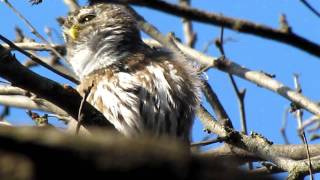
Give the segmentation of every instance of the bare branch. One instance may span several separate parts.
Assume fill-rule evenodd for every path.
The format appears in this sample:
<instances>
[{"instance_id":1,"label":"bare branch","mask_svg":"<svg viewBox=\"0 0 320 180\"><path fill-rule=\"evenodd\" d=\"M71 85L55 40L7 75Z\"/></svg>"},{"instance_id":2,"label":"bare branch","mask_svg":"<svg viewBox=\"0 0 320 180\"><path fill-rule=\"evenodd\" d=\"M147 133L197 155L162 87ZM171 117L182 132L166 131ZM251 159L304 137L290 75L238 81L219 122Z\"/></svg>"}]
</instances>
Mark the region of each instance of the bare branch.
<instances>
[{"instance_id":1,"label":"bare branch","mask_svg":"<svg viewBox=\"0 0 320 180\"><path fill-rule=\"evenodd\" d=\"M20 88L15 87L8 85L0 85L0 95L20 95L24 96L28 94L28 92Z\"/></svg>"},{"instance_id":2,"label":"bare branch","mask_svg":"<svg viewBox=\"0 0 320 180\"><path fill-rule=\"evenodd\" d=\"M6 4L21 20L25 23L30 30L32 34L33 34L47 44L47 47L50 48L53 53L61 59L65 60L65 58L57 51L53 48L51 46L49 42L36 30L33 26L19 11L7 0L5 0L1 1Z\"/></svg>"},{"instance_id":3,"label":"bare branch","mask_svg":"<svg viewBox=\"0 0 320 180\"><path fill-rule=\"evenodd\" d=\"M58 106L69 114L75 119L77 119L78 111L82 97L73 89L70 87L64 86L64 87L57 83L44 77L40 76L33 72L28 69L22 65L4 48L0 45L0 76L9 81L15 86L29 91L35 94L39 97L47 100ZM113 127L113 125L106 120L104 116L91 105L86 102L83 108L83 112L85 116L82 124L86 127L94 126L107 127Z\"/></svg>"},{"instance_id":4,"label":"bare branch","mask_svg":"<svg viewBox=\"0 0 320 180\"><path fill-rule=\"evenodd\" d=\"M308 144L304 130L303 128L301 131L298 131L299 137L300 137L302 141L305 146L308 162L308 168L309 172L310 180L313 180L314 179L312 169L312 165L310 157L310 153ZM294 74L294 83L296 91L296 92L300 93L302 92L302 88L300 83L299 80L299 76L298 74ZM298 123L298 129L301 129L302 123L302 121L303 111L299 108L295 111Z\"/></svg>"},{"instance_id":5,"label":"bare branch","mask_svg":"<svg viewBox=\"0 0 320 180\"><path fill-rule=\"evenodd\" d=\"M213 13L210 13L199 9L181 6L173 4L160 0L155 1L145 0L107 0L117 3L130 3L136 5L143 6L151 8L171 14L187 18L191 20L223 27L233 30L254 35L276 41L281 42L299 49L309 53L315 56L320 57L320 45L307 39L300 36L292 32L290 33L281 30L271 28L260 24L256 24L252 22L244 20L233 18L228 17ZM95 0L91 0L92 2Z\"/></svg>"},{"instance_id":6,"label":"bare branch","mask_svg":"<svg viewBox=\"0 0 320 180\"><path fill-rule=\"evenodd\" d=\"M246 90L244 89L240 91L234 79L233 74L232 76L229 72L228 75L228 76L231 82L233 88L236 94L239 106L240 117L240 121L242 130L246 135L247 133L247 128L245 112L245 107L244 100L246 92ZM221 28L220 35L219 39L215 41L215 43L219 50L223 58L222 58L223 60L225 56L226 57L224 49L224 40L223 42L224 36L224 27L222 26ZM252 165L250 164L249 163L249 168L252 169Z\"/></svg>"},{"instance_id":7,"label":"bare branch","mask_svg":"<svg viewBox=\"0 0 320 180\"><path fill-rule=\"evenodd\" d=\"M218 97L211 87L209 83L205 81L203 81L202 92L203 90L204 95L209 103L211 105L218 120L219 121L223 123L225 125L231 128L233 127L232 123L229 117L219 100Z\"/></svg>"},{"instance_id":8,"label":"bare branch","mask_svg":"<svg viewBox=\"0 0 320 180\"><path fill-rule=\"evenodd\" d=\"M78 114L78 122L76 128L76 134L78 134L81 126L81 124L83 120L84 115L82 111L84 104L87 100L88 95L89 95L91 90L93 86L92 84L86 89L84 89L84 94L79 107Z\"/></svg>"},{"instance_id":9,"label":"bare branch","mask_svg":"<svg viewBox=\"0 0 320 180\"><path fill-rule=\"evenodd\" d=\"M223 159L226 161L229 159L237 160L236 161L241 164L245 163L250 162L262 161L264 159L262 159L256 155L245 150L244 149L233 146L228 145L224 145L217 148L209 150L201 154L201 155L205 156L209 158L218 159ZM285 145L275 144L271 147L273 153L279 156L284 157L295 160L302 160L307 159L307 156L305 152L305 146L302 144L295 144ZM320 145L318 144L311 144L310 146L309 144L310 156L312 157L316 157L320 156Z\"/></svg>"},{"instance_id":10,"label":"bare branch","mask_svg":"<svg viewBox=\"0 0 320 180\"><path fill-rule=\"evenodd\" d=\"M189 20L185 18L182 18L183 28L184 35L185 39L185 44L190 47L194 47L197 37L195 32L193 30L192 22ZM179 2L181 6L189 7L190 5L190 0L180 0Z\"/></svg>"},{"instance_id":11,"label":"bare branch","mask_svg":"<svg viewBox=\"0 0 320 180\"><path fill-rule=\"evenodd\" d=\"M167 47L171 49L171 48L179 48L182 52L193 60L195 60L199 63L209 68L210 67L216 68L224 72L232 74L265 88L270 90L297 104L313 114L320 115L320 108L318 104L308 99L308 98L286 86L285 85L262 72L256 71L251 70L224 58L221 60L206 55L200 52L186 46L173 39L170 43L160 32L155 29L150 27L144 28L142 24L147 23L144 21L140 21L141 27L146 33L150 35L162 44ZM173 40L176 46L176 47L171 46Z\"/></svg>"},{"instance_id":12,"label":"bare branch","mask_svg":"<svg viewBox=\"0 0 320 180\"><path fill-rule=\"evenodd\" d=\"M290 144L289 141L289 140L286 134L286 130L288 119L288 115L290 108L286 108L283 114L282 126L280 130L281 133L285 142L285 144Z\"/></svg>"},{"instance_id":13,"label":"bare branch","mask_svg":"<svg viewBox=\"0 0 320 180\"><path fill-rule=\"evenodd\" d=\"M52 179L61 179L61 175L73 177L73 179L80 179L84 177L98 177L104 179L113 179L116 177L120 179L144 179L148 178L157 179L166 179L187 180L200 179L204 180L215 179L242 179L246 180L259 179L263 177L249 175L234 167L232 163L216 162L190 153L186 147L170 139L149 139L147 135L138 138L129 138L107 131L102 134L97 132L94 136L76 136L60 132L54 129L38 128L20 128L0 127L0 134L1 149L0 162L8 162L6 163L0 163L1 169L12 167L7 167L8 163L13 164L12 168L15 175L21 171L18 165L27 164L29 168L22 168L27 171L28 179ZM8 156L4 156L2 152L23 155L23 161L13 161ZM0 179L14 179L2 177L6 174L0 174ZM60 173L50 173L53 169ZM36 150L42 153L38 153L32 150Z\"/></svg>"},{"instance_id":14,"label":"bare branch","mask_svg":"<svg viewBox=\"0 0 320 180\"><path fill-rule=\"evenodd\" d=\"M218 143L220 143L228 139L227 138L227 137L222 138L218 137L216 138L207 140L193 143L192 142L191 147L198 146L203 146L212 144L220 142Z\"/></svg>"},{"instance_id":15,"label":"bare branch","mask_svg":"<svg viewBox=\"0 0 320 180\"><path fill-rule=\"evenodd\" d=\"M298 130L305 129L309 126L313 125L315 123L320 123L320 118L317 116L313 116L308 119L304 120L302 124L300 129Z\"/></svg>"},{"instance_id":16,"label":"bare branch","mask_svg":"<svg viewBox=\"0 0 320 180\"><path fill-rule=\"evenodd\" d=\"M252 153L265 160L270 161L275 164L281 169L289 172L289 178L298 177L309 173L309 169L308 163L304 161L295 161L291 159L279 156L272 151L272 143L265 138L258 134L252 134L249 136L240 133L228 128L221 126L216 120L212 119L212 116L201 106L198 111L199 118L204 125L206 129L219 135L224 137L226 135L230 137L227 142L237 147L242 148ZM314 172L320 172L320 161L312 161L312 167Z\"/></svg>"},{"instance_id":17,"label":"bare branch","mask_svg":"<svg viewBox=\"0 0 320 180\"><path fill-rule=\"evenodd\" d=\"M56 69L49 65L44 62L40 59L34 55L18 47L13 43L11 41L4 37L5 36L0 35L0 39L5 42L12 48L16 49L17 50L34 61L46 68L55 73L77 84L79 83L77 77L73 77L73 75L69 73L70 74L64 74L69 72L61 72L60 70ZM5 49L1 46L5 51L7 49Z\"/></svg>"},{"instance_id":18,"label":"bare branch","mask_svg":"<svg viewBox=\"0 0 320 180\"><path fill-rule=\"evenodd\" d=\"M39 98L33 100L30 98L25 96L7 95L0 95L0 104L10 106L26 109L40 110L57 114L62 115L67 115L67 113L63 110L55 105L43 99L39 99Z\"/></svg>"},{"instance_id":19,"label":"bare branch","mask_svg":"<svg viewBox=\"0 0 320 180\"><path fill-rule=\"evenodd\" d=\"M269 175L271 174L284 172L284 171L275 166L266 166L252 170L249 171L249 174L262 175Z\"/></svg>"},{"instance_id":20,"label":"bare branch","mask_svg":"<svg viewBox=\"0 0 320 180\"><path fill-rule=\"evenodd\" d=\"M249 81L260 86L270 90L280 95L297 104L313 114L320 115L320 108L317 103L314 102L309 99L301 94L302 93L298 93L280 82L277 81L265 74L257 71L253 71L248 69L228 60L222 60L217 62L216 64L216 68L225 72L230 73Z\"/></svg>"},{"instance_id":21,"label":"bare branch","mask_svg":"<svg viewBox=\"0 0 320 180\"><path fill-rule=\"evenodd\" d=\"M14 43L14 45L20 48L25 50L40 51L51 51L51 49L47 47L47 45L42 43L32 42L23 42L19 43ZM52 48L54 48L58 51L65 52L65 46L63 45L55 44L51 44ZM13 50L16 48L12 48L7 44L2 44L3 47L9 49L9 50Z\"/></svg>"},{"instance_id":22,"label":"bare branch","mask_svg":"<svg viewBox=\"0 0 320 180\"><path fill-rule=\"evenodd\" d=\"M305 0L300 0L303 4L304 5L312 12L318 17L320 17L320 13Z\"/></svg>"}]
</instances>

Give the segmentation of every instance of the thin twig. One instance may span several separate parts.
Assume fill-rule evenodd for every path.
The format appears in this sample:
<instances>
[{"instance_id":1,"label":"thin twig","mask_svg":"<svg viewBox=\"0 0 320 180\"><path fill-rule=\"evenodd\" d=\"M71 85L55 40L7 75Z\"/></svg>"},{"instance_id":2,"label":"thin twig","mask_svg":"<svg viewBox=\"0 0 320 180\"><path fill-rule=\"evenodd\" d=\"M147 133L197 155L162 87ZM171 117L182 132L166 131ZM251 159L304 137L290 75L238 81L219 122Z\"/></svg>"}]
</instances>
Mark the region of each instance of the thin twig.
<instances>
[{"instance_id":1,"label":"thin twig","mask_svg":"<svg viewBox=\"0 0 320 180\"><path fill-rule=\"evenodd\" d=\"M92 89L93 85L89 86L85 91L84 89L84 94L80 104L78 115L78 120L76 128L76 134L78 134L81 126L81 124L83 120L83 116L82 111L84 103L85 103L87 98L90 93L91 89Z\"/></svg>"},{"instance_id":2,"label":"thin twig","mask_svg":"<svg viewBox=\"0 0 320 180\"><path fill-rule=\"evenodd\" d=\"M305 146L308 162L309 170L310 180L312 180L314 179L312 170L312 166L310 157L310 153L309 149L308 144L305 133L303 129L301 129L302 125L302 120L303 112L301 108L298 108L296 111L296 115L298 123L298 127L299 137L300 137L302 141ZM294 74L294 84L297 92L300 93L302 92L302 90L301 86L299 82L299 76L298 74Z\"/></svg>"},{"instance_id":3,"label":"thin twig","mask_svg":"<svg viewBox=\"0 0 320 180\"><path fill-rule=\"evenodd\" d=\"M205 44L203 49L202 52L206 54L209 50L209 47L214 44L215 44L215 41L213 40L208 41L206 44Z\"/></svg>"},{"instance_id":4,"label":"thin twig","mask_svg":"<svg viewBox=\"0 0 320 180\"><path fill-rule=\"evenodd\" d=\"M248 134L247 128L247 124L245 110L245 105L244 100L246 93L246 89L244 89L240 91L236 83L232 74L228 73L228 76L231 82L233 88L236 94L238 102L240 115L240 120L242 132L245 134ZM253 169L253 165L252 162L249 162L248 165L249 170L251 170ZM221 46L223 46L223 43L221 43ZM222 50L224 49L222 48L221 48ZM223 39L222 37L221 39ZM222 31L223 33L223 30Z\"/></svg>"},{"instance_id":5,"label":"thin twig","mask_svg":"<svg viewBox=\"0 0 320 180\"><path fill-rule=\"evenodd\" d=\"M190 47L194 47L197 37L195 31L194 33L192 23L189 19L185 18L182 18L183 25L183 29L185 40L185 44ZM180 0L179 2L181 6L189 7L190 5L190 0Z\"/></svg>"},{"instance_id":6,"label":"thin twig","mask_svg":"<svg viewBox=\"0 0 320 180\"><path fill-rule=\"evenodd\" d=\"M33 26L19 11L7 0L3 0L3 1L17 16L22 19L22 20L27 26L30 30L32 34L33 34L47 44L47 45L55 55L59 57L59 58L65 60L66 62L66 60L57 50L52 47L51 46L49 42L36 30Z\"/></svg>"},{"instance_id":7,"label":"thin twig","mask_svg":"<svg viewBox=\"0 0 320 180\"><path fill-rule=\"evenodd\" d=\"M315 140L320 139L320 134L313 134L310 138L311 141Z\"/></svg>"},{"instance_id":8,"label":"thin twig","mask_svg":"<svg viewBox=\"0 0 320 180\"><path fill-rule=\"evenodd\" d=\"M318 121L318 122L313 125L313 126L309 128L307 132L311 133L319 130L320 126L320 121Z\"/></svg>"},{"instance_id":9,"label":"thin twig","mask_svg":"<svg viewBox=\"0 0 320 180\"><path fill-rule=\"evenodd\" d=\"M223 122L221 123L228 127L231 128L233 127L231 119L230 119L222 105L219 100L217 96L209 84L205 81L202 83L204 84L202 89L205 96L208 101L214 110L216 115L217 115L218 121Z\"/></svg>"},{"instance_id":10,"label":"thin twig","mask_svg":"<svg viewBox=\"0 0 320 180\"><path fill-rule=\"evenodd\" d=\"M320 119L319 116L313 116L308 119L304 120L300 129L304 129L304 131L307 127L311 126L316 123L320 123Z\"/></svg>"},{"instance_id":11,"label":"thin twig","mask_svg":"<svg viewBox=\"0 0 320 180\"><path fill-rule=\"evenodd\" d=\"M247 131L247 127L245 111L245 107L244 100L246 92L246 90L244 89L240 91L236 83L232 74L228 73L228 76L232 84L232 86L236 94L239 106L240 118L241 122L242 132L244 132L245 134L249 133ZM224 27L222 26L221 28L219 41L218 39L216 42L216 45L218 48L222 56L225 57L224 44ZM252 166L251 164L250 167Z\"/></svg>"},{"instance_id":12,"label":"thin twig","mask_svg":"<svg viewBox=\"0 0 320 180\"><path fill-rule=\"evenodd\" d=\"M248 171L249 174L260 175L268 175L278 173L285 172L276 166L269 163L262 163L263 167Z\"/></svg>"},{"instance_id":13,"label":"thin twig","mask_svg":"<svg viewBox=\"0 0 320 180\"><path fill-rule=\"evenodd\" d=\"M63 73L60 71L45 63L40 59L32 54L20 48L13 43L9 40L0 34L0 39L6 43L12 48L20 52L34 61L46 68L63 77L77 84L79 84L79 80L78 80L74 77L71 76L71 75Z\"/></svg>"},{"instance_id":14,"label":"thin twig","mask_svg":"<svg viewBox=\"0 0 320 180\"><path fill-rule=\"evenodd\" d=\"M300 0L303 4L304 5L312 12L318 17L320 17L320 13L310 4L305 0Z\"/></svg>"},{"instance_id":15,"label":"thin twig","mask_svg":"<svg viewBox=\"0 0 320 180\"><path fill-rule=\"evenodd\" d=\"M221 26L219 39L216 40L215 43L219 50L222 56L225 56L224 45L223 47L224 43L223 39L224 37L224 28L225 27Z\"/></svg>"},{"instance_id":16,"label":"thin twig","mask_svg":"<svg viewBox=\"0 0 320 180\"><path fill-rule=\"evenodd\" d=\"M200 146L204 146L216 143L220 143L228 139L227 137L217 137L217 138L206 140L198 142L193 143L192 142L191 147Z\"/></svg>"},{"instance_id":17,"label":"thin twig","mask_svg":"<svg viewBox=\"0 0 320 180\"><path fill-rule=\"evenodd\" d=\"M282 126L280 130L280 131L285 142L285 144L290 144L290 143L286 134L286 128L288 119L288 115L290 108L286 108L283 114Z\"/></svg>"},{"instance_id":18,"label":"thin twig","mask_svg":"<svg viewBox=\"0 0 320 180\"><path fill-rule=\"evenodd\" d=\"M304 131L302 131L301 133L303 140L303 141L305 145L305 149L307 153L307 157L309 169L310 180L313 180L314 178L312 168L313 168L312 166L310 154L309 145L307 140L306 135Z\"/></svg>"},{"instance_id":19,"label":"thin twig","mask_svg":"<svg viewBox=\"0 0 320 180\"><path fill-rule=\"evenodd\" d=\"M232 122L229 117L221 103L218 97L210 85L207 81L202 81L203 86L202 87L202 92L203 92L205 97L213 109L215 114L217 117L218 121L223 122L221 123L231 128L233 127Z\"/></svg>"},{"instance_id":20,"label":"thin twig","mask_svg":"<svg viewBox=\"0 0 320 180\"><path fill-rule=\"evenodd\" d=\"M244 100L246 92L246 89L241 90L241 91L239 90L237 85L235 81L233 76L230 74L228 74L229 77L231 81L233 88L236 93L236 94L238 101L240 112L241 125L242 131L243 133L248 134L247 127L245 111L245 107Z\"/></svg>"}]
</instances>

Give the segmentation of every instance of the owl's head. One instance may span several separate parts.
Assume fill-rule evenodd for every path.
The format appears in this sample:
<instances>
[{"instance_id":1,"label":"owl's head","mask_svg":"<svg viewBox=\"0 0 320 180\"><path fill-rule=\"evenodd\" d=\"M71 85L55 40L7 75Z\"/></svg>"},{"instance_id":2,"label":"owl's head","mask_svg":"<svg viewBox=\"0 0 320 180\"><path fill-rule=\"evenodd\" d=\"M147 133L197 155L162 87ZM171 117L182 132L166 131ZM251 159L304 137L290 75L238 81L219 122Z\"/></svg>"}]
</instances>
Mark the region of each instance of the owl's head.
<instances>
[{"instance_id":1,"label":"owl's head","mask_svg":"<svg viewBox=\"0 0 320 180\"><path fill-rule=\"evenodd\" d=\"M136 21L131 12L126 6L118 4L111 4L100 3L90 6L85 6L75 11L70 13L63 25L63 32L67 43L72 43L81 42L82 38L88 37L99 34L103 34L107 37L114 35L118 35L129 34L132 36L139 36L139 32L136 23Z\"/></svg>"},{"instance_id":2,"label":"owl's head","mask_svg":"<svg viewBox=\"0 0 320 180\"><path fill-rule=\"evenodd\" d=\"M108 4L98 3L98 4L83 7L69 14L64 23L63 28L64 38L66 42L67 50L67 59L75 71L80 77L86 75L99 67L104 67L121 59L131 51L136 48L139 43L141 43L140 33L137 27L136 21L129 8L123 5L117 4Z\"/></svg>"}]
</instances>

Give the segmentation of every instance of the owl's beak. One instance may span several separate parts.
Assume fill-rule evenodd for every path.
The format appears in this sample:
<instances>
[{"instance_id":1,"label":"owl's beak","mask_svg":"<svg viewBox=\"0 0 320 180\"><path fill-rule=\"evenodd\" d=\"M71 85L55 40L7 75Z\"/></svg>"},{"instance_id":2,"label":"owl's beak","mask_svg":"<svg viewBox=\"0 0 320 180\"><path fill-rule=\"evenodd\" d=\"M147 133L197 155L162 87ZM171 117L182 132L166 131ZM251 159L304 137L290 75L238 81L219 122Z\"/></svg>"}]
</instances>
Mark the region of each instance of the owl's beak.
<instances>
[{"instance_id":1,"label":"owl's beak","mask_svg":"<svg viewBox=\"0 0 320 180\"><path fill-rule=\"evenodd\" d=\"M72 40L76 40L78 38L79 34L79 25L75 24L77 25L71 25L73 26L69 29L67 31L68 36L72 38Z\"/></svg>"}]
</instances>

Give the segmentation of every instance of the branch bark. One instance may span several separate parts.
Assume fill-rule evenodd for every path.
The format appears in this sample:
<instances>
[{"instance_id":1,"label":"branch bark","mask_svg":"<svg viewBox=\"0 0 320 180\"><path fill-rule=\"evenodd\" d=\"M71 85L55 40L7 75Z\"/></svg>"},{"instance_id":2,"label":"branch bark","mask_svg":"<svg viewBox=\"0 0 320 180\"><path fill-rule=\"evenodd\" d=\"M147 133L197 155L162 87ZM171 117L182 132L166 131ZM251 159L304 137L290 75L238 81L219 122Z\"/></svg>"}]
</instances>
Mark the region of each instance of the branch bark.
<instances>
[{"instance_id":1,"label":"branch bark","mask_svg":"<svg viewBox=\"0 0 320 180\"><path fill-rule=\"evenodd\" d=\"M208 151L201 154L201 155L211 159L213 159L217 161L220 160L235 160L240 164L241 164L249 162L261 161L262 159L256 155L245 150L237 147L225 145L223 145L219 147L214 149L208 150ZM302 160L307 159L307 156L305 152L305 148L303 144L292 144L288 145L274 144L276 145L272 145L272 151L279 156L289 158L295 160ZM316 157L320 155L320 145L318 144L312 144L310 145L309 146L310 152L310 156L312 157Z\"/></svg>"},{"instance_id":2,"label":"branch bark","mask_svg":"<svg viewBox=\"0 0 320 180\"><path fill-rule=\"evenodd\" d=\"M39 110L49 112L62 116L66 116L68 115L65 111L53 104L43 99L37 99L33 100L28 97L24 96L10 95L0 95L0 104L8 106L16 107L20 108L27 109Z\"/></svg>"},{"instance_id":3,"label":"branch bark","mask_svg":"<svg viewBox=\"0 0 320 180\"><path fill-rule=\"evenodd\" d=\"M0 156L0 171L5 167L10 168L17 174L27 171L24 177L18 179L61 179L61 176L71 176L75 179L80 179L84 177L89 177L103 179L160 179L202 179L206 180L211 179L257 179L262 177L254 176L250 176L233 167L229 162L227 166L222 162L213 162L199 156L190 154L186 147L170 139L149 139L145 136L138 139L129 139L117 134L108 131L101 134L98 133L93 136L78 136L62 133L56 130L43 128L18 128L0 127L0 152L11 153L11 159L4 155ZM8 176L3 177L1 172L0 179L9 179ZM19 157L19 161L11 160ZM22 168L15 169L17 166ZM5 160L6 163L1 163Z\"/></svg>"},{"instance_id":4,"label":"branch bark","mask_svg":"<svg viewBox=\"0 0 320 180\"><path fill-rule=\"evenodd\" d=\"M253 83L270 90L297 104L305 109L310 112L316 115L320 115L320 106L316 103L312 101L300 93L279 82L263 73L256 71L251 70L241 66L231 61L226 60L222 60L217 62L216 64L216 68L225 72L233 74L239 77L252 82Z\"/></svg>"},{"instance_id":5,"label":"branch bark","mask_svg":"<svg viewBox=\"0 0 320 180\"><path fill-rule=\"evenodd\" d=\"M210 114L202 107L200 107L197 112L199 115L201 121L204 125L206 129L219 135L223 137L227 136L231 138L227 143L247 151L254 154L264 160L270 161L276 165L281 169L289 173L289 179L293 179L307 175L309 172L308 160L298 161L290 159L286 157L280 156L273 152L273 147L272 143L262 136L258 134L254 133L249 136L240 133L232 129L223 126L215 120L211 118ZM312 160L311 165L312 163L313 172L320 172L320 160Z\"/></svg>"},{"instance_id":6,"label":"branch bark","mask_svg":"<svg viewBox=\"0 0 320 180\"><path fill-rule=\"evenodd\" d=\"M170 14L187 18L191 20L213 25L218 26L222 26L226 28L244 33L250 34L272 40L284 43L288 45L292 46L309 53L315 56L320 57L320 45L296 34L290 31L284 31L280 29L274 29L263 25L240 19L233 18L204 11L199 9L172 4L161 0L154 1L146 0L112 0L112 2L129 3L136 5L148 7L157 10ZM95 0L91 0L91 2L95 2Z\"/></svg>"}]
</instances>

